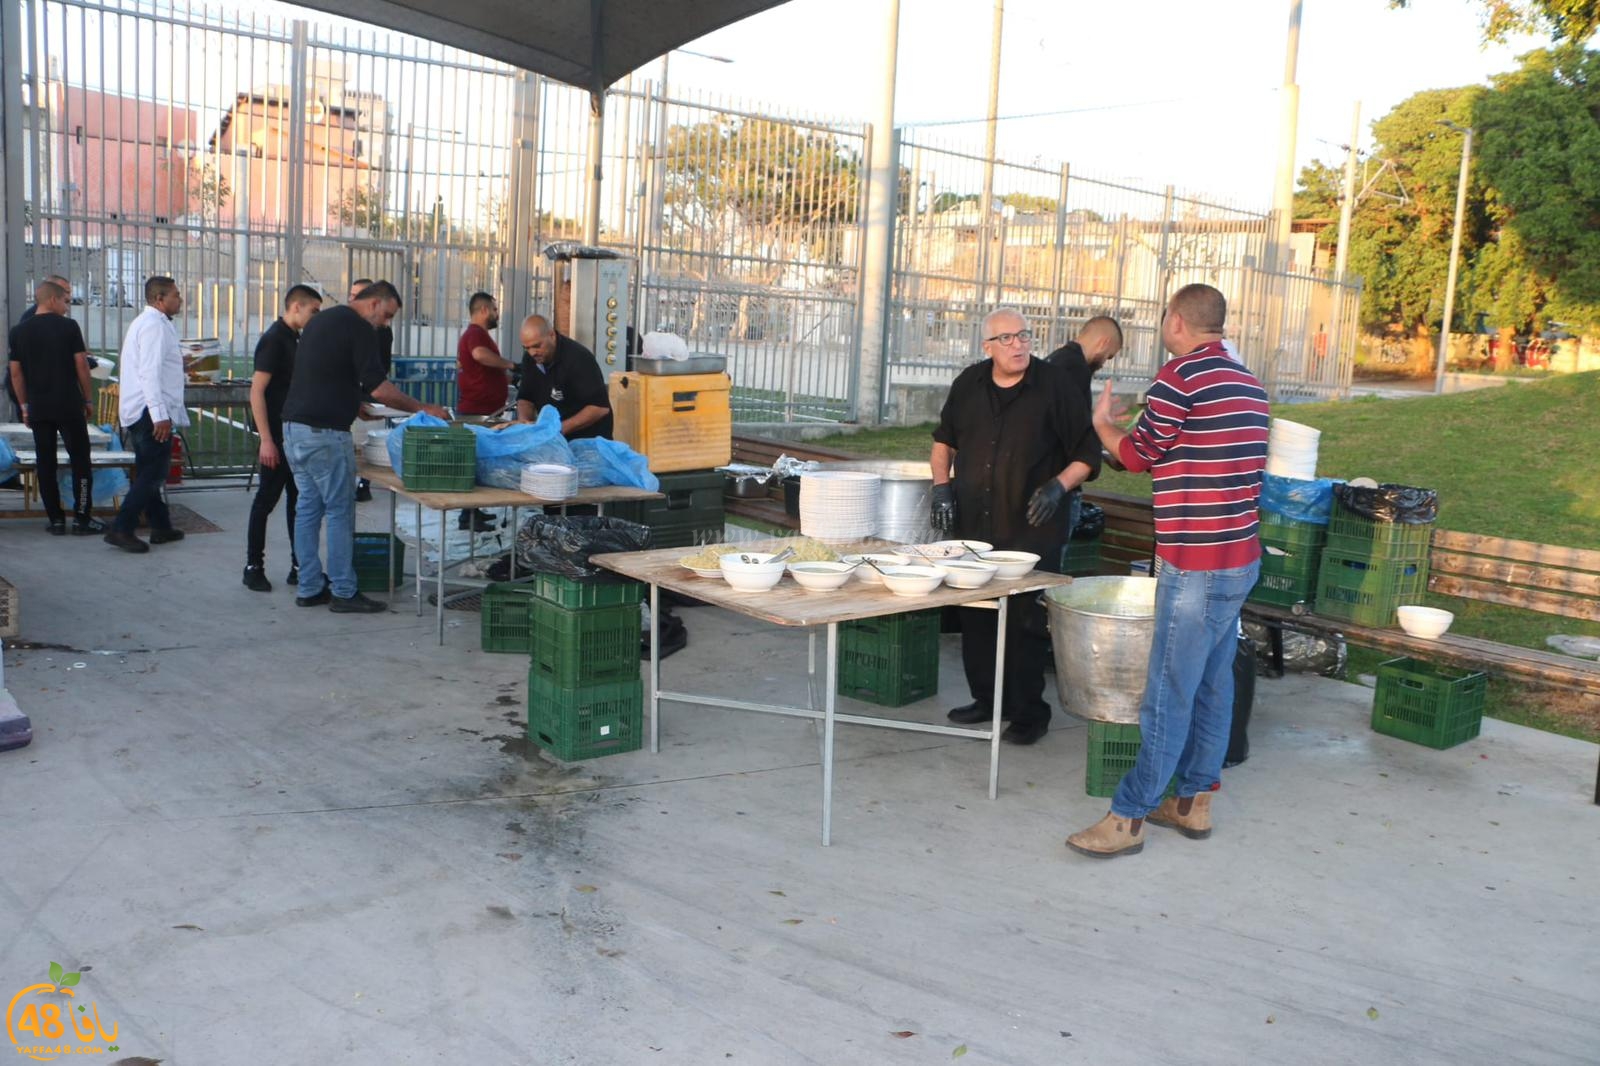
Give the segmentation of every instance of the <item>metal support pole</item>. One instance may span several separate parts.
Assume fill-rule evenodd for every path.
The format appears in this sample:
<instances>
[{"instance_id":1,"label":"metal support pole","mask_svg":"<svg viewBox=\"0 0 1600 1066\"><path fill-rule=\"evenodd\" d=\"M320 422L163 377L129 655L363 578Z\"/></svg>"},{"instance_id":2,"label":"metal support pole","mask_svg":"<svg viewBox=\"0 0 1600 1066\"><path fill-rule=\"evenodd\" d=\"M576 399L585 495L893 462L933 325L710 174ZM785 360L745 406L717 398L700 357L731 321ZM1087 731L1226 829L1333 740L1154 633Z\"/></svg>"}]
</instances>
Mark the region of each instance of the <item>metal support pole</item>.
<instances>
[{"instance_id":1,"label":"metal support pole","mask_svg":"<svg viewBox=\"0 0 1600 1066\"><path fill-rule=\"evenodd\" d=\"M1344 347L1348 338L1346 334L1347 302L1350 288L1347 276L1348 255L1353 211L1355 206L1358 151L1360 132L1361 102L1357 101L1353 108L1351 134L1347 149L1334 273L1334 307L1329 356L1333 359L1335 368L1342 367Z\"/></svg>"},{"instance_id":2,"label":"metal support pole","mask_svg":"<svg viewBox=\"0 0 1600 1066\"><path fill-rule=\"evenodd\" d=\"M1464 128L1464 134L1456 200L1455 215L1442 322L1438 347L1434 393L1441 394L1444 390L1444 385L1457 276L1471 154L1474 132L1472 128ZM1461 127L1446 123L1457 130Z\"/></svg>"},{"instance_id":3,"label":"metal support pole","mask_svg":"<svg viewBox=\"0 0 1600 1066\"><path fill-rule=\"evenodd\" d=\"M0 69L6 73L0 80L0 144L4 144L0 164L0 209L4 222L4 240L0 252L0 321L13 324L27 303L26 287L30 280L25 269L25 204L23 175L24 145L22 91L22 44L23 10L21 0L4 0L0 5ZM0 373L10 373L7 364L8 353L0 353ZM9 399L0 406L9 407Z\"/></svg>"},{"instance_id":4,"label":"metal support pole","mask_svg":"<svg viewBox=\"0 0 1600 1066\"><path fill-rule=\"evenodd\" d=\"M1065 328L1065 310L1062 305L1065 270L1067 219L1067 202L1070 179L1070 164L1063 164L1060 173L1057 201L1055 239L1052 260L1051 304L1052 312L1052 329L1051 344L1058 346L1067 340Z\"/></svg>"},{"instance_id":5,"label":"metal support pole","mask_svg":"<svg viewBox=\"0 0 1600 1066\"><path fill-rule=\"evenodd\" d=\"M288 286L301 283L304 277L303 265L306 225L304 205L306 158L309 61L308 22L296 19L292 24L289 146L287 205L287 225L284 239Z\"/></svg>"},{"instance_id":6,"label":"metal support pole","mask_svg":"<svg viewBox=\"0 0 1600 1066\"><path fill-rule=\"evenodd\" d=\"M994 172L997 149L997 125L1004 14L1004 0L994 0L991 37L990 78L985 128L985 142L982 192L980 198L978 283L977 304L981 309L989 305L988 285L994 187Z\"/></svg>"},{"instance_id":7,"label":"metal support pole","mask_svg":"<svg viewBox=\"0 0 1600 1066\"><path fill-rule=\"evenodd\" d=\"M898 141L894 126L900 0L890 0L884 47L885 67L875 120L869 128L867 149L869 162L861 259L861 311L857 336L858 355L854 402L856 419L871 424L881 422L888 392L886 376L890 330L891 292L894 264L894 227L899 190Z\"/></svg>"},{"instance_id":8,"label":"metal support pole","mask_svg":"<svg viewBox=\"0 0 1600 1066\"><path fill-rule=\"evenodd\" d=\"M587 197L584 236L584 243L591 246L597 246L599 242L602 201L605 92L590 92L590 119L588 156L590 179Z\"/></svg>"},{"instance_id":9,"label":"metal support pole","mask_svg":"<svg viewBox=\"0 0 1600 1066\"><path fill-rule=\"evenodd\" d=\"M1281 88L1279 146L1273 204L1273 238L1268 255L1268 293L1264 367L1267 377L1274 380L1281 355L1292 228L1299 93L1296 75L1303 0L1290 0L1290 14L1286 47L1284 80ZM1269 396L1276 400L1274 385L1267 381Z\"/></svg>"},{"instance_id":10,"label":"metal support pole","mask_svg":"<svg viewBox=\"0 0 1600 1066\"><path fill-rule=\"evenodd\" d=\"M531 299L532 265L536 254L534 244L538 230L538 193L539 77L531 72L518 71L513 81L512 148L508 178L508 243L502 285L504 321L514 330L532 310Z\"/></svg>"}]
</instances>

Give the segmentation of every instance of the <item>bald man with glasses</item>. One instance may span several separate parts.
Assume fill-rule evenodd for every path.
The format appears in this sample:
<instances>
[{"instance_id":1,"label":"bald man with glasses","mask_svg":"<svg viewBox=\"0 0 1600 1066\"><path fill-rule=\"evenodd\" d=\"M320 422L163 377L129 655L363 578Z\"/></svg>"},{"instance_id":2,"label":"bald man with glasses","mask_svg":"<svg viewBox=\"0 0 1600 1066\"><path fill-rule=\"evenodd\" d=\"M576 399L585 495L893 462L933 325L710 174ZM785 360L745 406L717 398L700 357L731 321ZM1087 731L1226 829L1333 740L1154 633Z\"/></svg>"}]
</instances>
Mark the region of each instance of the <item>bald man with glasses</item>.
<instances>
[{"instance_id":1,"label":"bald man with glasses","mask_svg":"<svg viewBox=\"0 0 1600 1066\"><path fill-rule=\"evenodd\" d=\"M930 524L950 537L991 542L997 549L1036 552L1042 569L1058 570L1069 494L1099 471L1100 451L1085 398L1062 369L1033 357L1031 331L1020 311L1001 307L985 317L982 330L984 359L963 371L952 385L935 431L930 461L934 486ZM1043 698L1043 669L1050 649L1043 609L1035 597L1018 597L1008 615L1003 718L1011 723L1002 738L1014 744L1033 744L1046 733L1052 712ZM950 721L970 725L991 720L997 613L980 609L962 609L963 662L973 702L948 712Z\"/></svg>"}]
</instances>

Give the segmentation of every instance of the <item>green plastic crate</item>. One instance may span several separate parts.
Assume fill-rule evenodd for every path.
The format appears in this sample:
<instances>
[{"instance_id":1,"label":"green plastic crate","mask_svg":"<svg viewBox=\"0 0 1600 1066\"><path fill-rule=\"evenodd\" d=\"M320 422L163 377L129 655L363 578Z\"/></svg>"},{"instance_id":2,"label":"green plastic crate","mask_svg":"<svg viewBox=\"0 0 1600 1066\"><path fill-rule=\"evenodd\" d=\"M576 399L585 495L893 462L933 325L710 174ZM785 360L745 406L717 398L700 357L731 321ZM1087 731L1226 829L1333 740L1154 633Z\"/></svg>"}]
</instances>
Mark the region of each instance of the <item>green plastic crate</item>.
<instances>
[{"instance_id":1,"label":"green plastic crate","mask_svg":"<svg viewBox=\"0 0 1600 1066\"><path fill-rule=\"evenodd\" d=\"M568 688L606 681L638 679L641 656L641 614L637 605L568 609L536 599L530 602L529 620L531 659L530 672L543 676L559 687Z\"/></svg>"},{"instance_id":2,"label":"green plastic crate","mask_svg":"<svg viewBox=\"0 0 1600 1066\"><path fill-rule=\"evenodd\" d=\"M1487 676L1482 672L1449 671L1411 658L1399 658L1382 663L1378 669L1371 724L1374 731L1436 749L1446 749L1479 736L1487 692Z\"/></svg>"},{"instance_id":3,"label":"green plastic crate","mask_svg":"<svg viewBox=\"0 0 1600 1066\"><path fill-rule=\"evenodd\" d=\"M1428 569L1426 560L1372 558L1341 553L1330 547L1323 552L1316 588L1316 609L1320 615L1375 627L1396 625L1396 607L1420 602L1427 585Z\"/></svg>"},{"instance_id":4,"label":"green plastic crate","mask_svg":"<svg viewBox=\"0 0 1600 1066\"><path fill-rule=\"evenodd\" d=\"M470 430L460 427L419 427L406 428L402 438L402 477L405 488L412 491L431 492L470 492L476 484L476 439Z\"/></svg>"},{"instance_id":5,"label":"green plastic crate","mask_svg":"<svg viewBox=\"0 0 1600 1066\"><path fill-rule=\"evenodd\" d=\"M1362 556L1370 558L1425 560L1430 552L1433 524L1416 525L1375 521L1348 510L1336 501L1331 515L1327 533L1326 548L1348 556Z\"/></svg>"},{"instance_id":6,"label":"green plastic crate","mask_svg":"<svg viewBox=\"0 0 1600 1066\"><path fill-rule=\"evenodd\" d=\"M630 579L603 575L593 579L579 580L552 574L537 574L531 583L538 599L568 609L615 606L640 603L644 585Z\"/></svg>"},{"instance_id":7,"label":"green plastic crate","mask_svg":"<svg viewBox=\"0 0 1600 1066\"><path fill-rule=\"evenodd\" d=\"M482 593L480 621L481 647L484 652L530 654L532 650L531 609L536 600L535 590L528 582L496 582L487 586Z\"/></svg>"},{"instance_id":8,"label":"green plastic crate","mask_svg":"<svg viewBox=\"0 0 1600 1066\"><path fill-rule=\"evenodd\" d=\"M1325 545L1328 526L1289 519L1268 511L1259 511L1259 535L1262 543L1285 549L1304 548L1319 552Z\"/></svg>"},{"instance_id":9,"label":"green plastic crate","mask_svg":"<svg viewBox=\"0 0 1600 1066\"><path fill-rule=\"evenodd\" d=\"M1264 543L1258 582L1247 598L1252 602L1288 608L1314 601L1321 554L1314 548L1298 546L1286 548ZM1272 548L1277 548L1284 554L1276 554Z\"/></svg>"},{"instance_id":10,"label":"green plastic crate","mask_svg":"<svg viewBox=\"0 0 1600 1066\"><path fill-rule=\"evenodd\" d=\"M1061 572L1071 576L1081 576L1098 575L1101 566L1100 537L1085 540L1072 540L1063 549Z\"/></svg>"},{"instance_id":11,"label":"green plastic crate","mask_svg":"<svg viewBox=\"0 0 1600 1066\"><path fill-rule=\"evenodd\" d=\"M389 588L391 553L394 560L394 578L396 585L401 583L404 569L405 543L398 538L386 533L358 532L354 534L353 561L359 592L387 592Z\"/></svg>"},{"instance_id":12,"label":"green plastic crate","mask_svg":"<svg viewBox=\"0 0 1600 1066\"><path fill-rule=\"evenodd\" d=\"M529 694L527 737L532 744L567 762L635 751L641 749L643 734L643 682L639 679L562 688L534 668L529 673Z\"/></svg>"},{"instance_id":13,"label":"green plastic crate","mask_svg":"<svg viewBox=\"0 0 1600 1066\"><path fill-rule=\"evenodd\" d=\"M1123 777L1135 765L1142 741L1139 724L1088 721L1087 726L1087 754L1085 778L1085 794L1096 797L1112 797ZM1176 795L1176 779L1170 781L1166 791L1167 795Z\"/></svg>"},{"instance_id":14,"label":"green plastic crate","mask_svg":"<svg viewBox=\"0 0 1600 1066\"><path fill-rule=\"evenodd\" d=\"M837 689L838 694L883 706L897 707L935 695L938 689L940 621L941 611L934 609L844 623L839 627Z\"/></svg>"}]
</instances>

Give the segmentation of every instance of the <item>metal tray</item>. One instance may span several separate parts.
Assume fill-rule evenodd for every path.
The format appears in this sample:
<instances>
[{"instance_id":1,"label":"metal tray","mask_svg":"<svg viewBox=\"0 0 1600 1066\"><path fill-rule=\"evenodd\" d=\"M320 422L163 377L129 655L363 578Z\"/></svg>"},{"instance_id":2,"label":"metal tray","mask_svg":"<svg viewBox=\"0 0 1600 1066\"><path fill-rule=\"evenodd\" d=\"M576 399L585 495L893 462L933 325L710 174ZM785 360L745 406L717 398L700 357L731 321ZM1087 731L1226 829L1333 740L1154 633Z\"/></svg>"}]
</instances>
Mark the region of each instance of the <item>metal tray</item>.
<instances>
[{"instance_id":1,"label":"metal tray","mask_svg":"<svg viewBox=\"0 0 1600 1066\"><path fill-rule=\"evenodd\" d=\"M727 364L727 356L700 355L681 360L650 358L634 355L632 362L634 372L645 375L658 376L667 376L701 374L725 372Z\"/></svg>"}]
</instances>

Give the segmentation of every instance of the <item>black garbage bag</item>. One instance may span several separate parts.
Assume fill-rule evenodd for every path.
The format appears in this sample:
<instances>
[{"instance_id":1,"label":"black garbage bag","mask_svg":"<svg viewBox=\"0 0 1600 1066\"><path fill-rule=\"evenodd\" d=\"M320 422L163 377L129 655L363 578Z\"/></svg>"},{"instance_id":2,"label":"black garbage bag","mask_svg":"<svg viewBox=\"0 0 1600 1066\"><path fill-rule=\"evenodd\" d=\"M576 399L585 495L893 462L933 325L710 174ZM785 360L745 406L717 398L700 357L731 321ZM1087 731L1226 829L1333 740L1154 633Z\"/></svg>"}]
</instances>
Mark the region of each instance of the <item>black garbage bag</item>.
<instances>
[{"instance_id":1,"label":"black garbage bag","mask_svg":"<svg viewBox=\"0 0 1600 1066\"><path fill-rule=\"evenodd\" d=\"M1252 642L1242 636L1239 640L1233 669L1234 683L1233 711L1229 743L1224 762L1224 768L1236 766L1249 758L1248 728L1252 712L1256 687L1257 661L1255 650Z\"/></svg>"},{"instance_id":2,"label":"black garbage bag","mask_svg":"<svg viewBox=\"0 0 1600 1066\"><path fill-rule=\"evenodd\" d=\"M1104 531L1106 522L1104 509L1091 503L1082 502L1077 523L1071 533L1071 540L1092 540L1101 536Z\"/></svg>"},{"instance_id":3,"label":"black garbage bag","mask_svg":"<svg viewBox=\"0 0 1600 1066\"><path fill-rule=\"evenodd\" d=\"M620 577L588 563L591 555L642 550L649 547L651 532L645 525L607 516L566 516L537 514L530 517L517 533L515 549L519 571L553 574L579 580Z\"/></svg>"},{"instance_id":4,"label":"black garbage bag","mask_svg":"<svg viewBox=\"0 0 1600 1066\"><path fill-rule=\"evenodd\" d=\"M1438 499L1436 490L1392 484L1383 484L1373 488L1337 484L1333 490L1336 499L1347 510L1378 522L1420 525L1434 523L1438 513Z\"/></svg>"}]
</instances>

